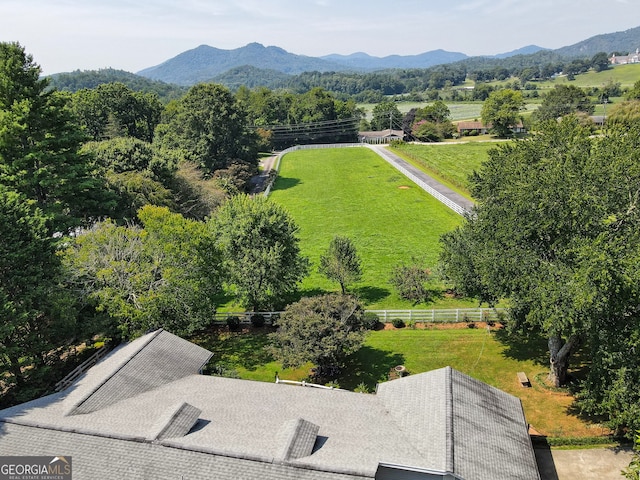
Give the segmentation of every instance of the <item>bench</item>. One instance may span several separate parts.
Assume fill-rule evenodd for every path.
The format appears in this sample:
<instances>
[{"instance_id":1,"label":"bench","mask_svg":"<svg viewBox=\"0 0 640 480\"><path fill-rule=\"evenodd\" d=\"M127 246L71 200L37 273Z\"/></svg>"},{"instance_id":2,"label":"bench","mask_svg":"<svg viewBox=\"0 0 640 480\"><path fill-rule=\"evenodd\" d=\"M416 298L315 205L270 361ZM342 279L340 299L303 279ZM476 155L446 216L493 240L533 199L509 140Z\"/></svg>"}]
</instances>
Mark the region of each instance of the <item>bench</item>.
<instances>
[{"instance_id":1,"label":"bench","mask_svg":"<svg viewBox=\"0 0 640 480\"><path fill-rule=\"evenodd\" d=\"M518 372L517 375L519 381L523 387L531 387L531 384L527 376L524 372Z\"/></svg>"}]
</instances>

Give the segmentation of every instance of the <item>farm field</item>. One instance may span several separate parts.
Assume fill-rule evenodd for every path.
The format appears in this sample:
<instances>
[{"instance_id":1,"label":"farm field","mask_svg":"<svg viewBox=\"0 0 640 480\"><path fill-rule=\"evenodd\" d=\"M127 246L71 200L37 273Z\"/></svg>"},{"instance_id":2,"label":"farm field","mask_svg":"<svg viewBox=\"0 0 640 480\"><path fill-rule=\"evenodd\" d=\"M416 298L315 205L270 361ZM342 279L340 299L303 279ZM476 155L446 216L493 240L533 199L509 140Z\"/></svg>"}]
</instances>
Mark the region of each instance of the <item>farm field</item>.
<instances>
[{"instance_id":1,"label":"farm field","mask_svg":"<svg viewBox=\"0 0 640 480\"><path fill-rule=\"evenodd\" d=\"M300 237L303 254L310 258L312 265L311 273L302 286L302 295L309 295L340 290L336 282L331 282L317 272L320 257L336 234L346 236L353 240L362 259L363 279L351 289L363 299L368 309L451 308L476 306L476 302L446 298L436 298L434 302L415 306L397 296L389 282L390 275L394 266L402 262L408 262L414 257L422 260L427 267L436 266L439 249L439 237L461 223L462 218L419 188L373 152L365 148L308 150L290 153L283 157L280 173L270 199L285 205L300 227Z\"/></svg>"},{"instance_id":2,"label":"farm field","mask_svg":"<svg viewBox=\"0 0 640 480\"><path fill-rule=\"evenodd\" d=\"M553 80L535 83L542 89L553 88L554 85L561 84L568 84L583 88L588 87L601 87L611 82L616 83L620 83L622 88L632 87L640 78L640 64L629 64L627 65L618 65L600 72L590 71L582 74L576 75L574 80L569 81L566 76L560 76Z\"/></svg>"},{"instance_id":3,"label":"farm field","mask_svg":"<svg viewBox=\"0 0 640 480\"><path fill-rule=\"evenodd\" d=\"M488 157L488 151L502 142L471 142L469 143L449 143L429 145L421 144L400 144L393 147L394 151L419 168L454 190L468 198L472 198L468 189L468 177L475 171L479 170L482 164Z\"/></svg>"},{"instance_id":4,"label":"farm field","mask_svg":"<svg viewBox=\"0 0 640 480\"><path fill-rule=\"evenodd\" d=\"M552 437L596 437L609 433L605 428L582 419L570 409L574 398L565 390L551 389L545 385L544 379L548 371L545 340L534 336L512 344L501 329L488 333L484 328L418 329L405 328L400 330L381 330L368 332L365 345L348 360L349 367L336 379L341 388L352 390L363 383L372 392L377 383L388 380L389 369L401 363L413 374L449 366L518 397L522 400L527 421L540 433ZM282 379L302 381L308 377L311 364L295 369L283 369L279 363L274 361L268 351L269 337L264 331L239 333L222 332L201 338L196 342L213 351L217 365L223 365L241 378L260 381L273 382L276 374ZM532 384L531 388L523 388L515 375L524 370Z\"/></svg>"},{"instance_id":5,"label":"farm field","mask_svg":"<svg viewBox=\"0 0 640 480\"><path fill-rule=\"evenodd\" d=\"M483 102L478 101L476 102L445 102L451 113L450 120L454 122L465 120L480 120L481 113ZM421 102L399 101L396 104L400 112L404 114L413 108L422 108L434 102ZM371 120L372 115L372 111L376 104L358 104L358 108L363 108L366 114L366 119ZM527 103L523 114L530 113L539 107L539 103Z\"/></svg>"}]
</instances>

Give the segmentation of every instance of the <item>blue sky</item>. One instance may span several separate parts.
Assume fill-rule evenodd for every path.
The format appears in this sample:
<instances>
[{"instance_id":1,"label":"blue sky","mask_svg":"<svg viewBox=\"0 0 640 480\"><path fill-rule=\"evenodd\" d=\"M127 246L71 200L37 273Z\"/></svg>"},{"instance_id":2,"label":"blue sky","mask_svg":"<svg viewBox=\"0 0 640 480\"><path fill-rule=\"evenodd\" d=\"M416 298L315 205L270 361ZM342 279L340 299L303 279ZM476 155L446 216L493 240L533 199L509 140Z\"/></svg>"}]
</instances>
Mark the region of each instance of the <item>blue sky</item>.
<instances>
[{"instance_id":1,"label":"blue sky","mask_svg":"<svg viewBox=\"0 0 640 480\"><path fill-rule=\"evenodd\" d=\"M135 72L162 62L184 51L204 44L223 49L239 48L251 42L278 46L296 54L319 56L335 53L346 54L362 51L375 56L416 54L437 49L461 52L471 55L496 54L533 44L548 48L557 48L572 44L598 34L626 30L640 25L640 0L288 0L0 0L0 41L19 41L47 74L78 69L84 70L110 67Z\"/></svg>"}]
</instances>

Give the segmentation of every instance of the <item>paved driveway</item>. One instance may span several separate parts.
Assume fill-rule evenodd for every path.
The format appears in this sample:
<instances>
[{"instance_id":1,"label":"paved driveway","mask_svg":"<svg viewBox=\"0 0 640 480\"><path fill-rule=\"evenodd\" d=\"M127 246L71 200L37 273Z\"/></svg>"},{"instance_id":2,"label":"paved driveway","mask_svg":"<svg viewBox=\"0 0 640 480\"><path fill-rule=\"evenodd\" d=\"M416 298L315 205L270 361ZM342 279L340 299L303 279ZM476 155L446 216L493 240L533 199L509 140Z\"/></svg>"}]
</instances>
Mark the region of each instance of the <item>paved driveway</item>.
<instances>
[{"instance_id":1,"label":"paved driveway","mask_svg":"<svg viewBox=\"0 0 640 480\"><path fill-rule=\"evenodd\" d=\"M535 447L535 451L539 469L542 480L620 480L624 478L620 471L627 467L633 455L631 449L607 448L601 448L574 450L561 450Z\"/></svg>"}]
</instances>

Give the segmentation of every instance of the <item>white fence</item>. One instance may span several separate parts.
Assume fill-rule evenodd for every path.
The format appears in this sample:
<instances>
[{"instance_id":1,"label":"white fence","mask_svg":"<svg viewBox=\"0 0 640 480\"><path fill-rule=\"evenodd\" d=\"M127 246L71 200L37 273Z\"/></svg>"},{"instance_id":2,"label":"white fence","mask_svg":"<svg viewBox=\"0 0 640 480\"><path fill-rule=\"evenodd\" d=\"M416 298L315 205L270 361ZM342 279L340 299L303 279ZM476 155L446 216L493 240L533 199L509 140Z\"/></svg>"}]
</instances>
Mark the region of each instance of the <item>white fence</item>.
<instances>
[{"instance_id":1,"label":"white fence","mask_svg":"<svg viewBox=\"0 0 640 480\"><path fill-rule=\"evenodd\" d=\"M499 322L504 320L508 315L507 310L500 308L470 308L468 309L440 309L418 310L366 310L366 312L371 312L377 314L381 323L390 323L395 319L400 319L405 322L426 323L447 323L480 322L490 321ZM266 325L271 325L276 321L279 315L284 312L238 312L216 313L213 319L213 323L221 325L226 324L228 317L238 317L242 325L250 325L252 315L262 315Z\"/></svg>"},{"instance_id":2,"label":"white fence","mask_svg":"<svg viewBox=\"0 0 640 480\"><path fill-rule=\"evenodd\" d=\"M98 349L97 349L95 353L68 374L61 380L55 384L55 390L60 391L67 388L78 378L105 356L110 350L104 346Z\"/></svg>"},{"instance_id":3,"label":"white fence","mask_svg":"<svg viewBox=\"0 0 640 480\"><path fill-rule=\"evenodd\" d=\"M370 312L377 314L381 322L385 323L389 323L396 319L400 319L405 322L426 323L451 323L474 322L485 322L489 321L498 322L503 321L507 316L507 312L505 309L485 308L477 308L473 309L442 309L420 310L366 310Z\"/></svg>"},{"instance_id":4,"label":"white fence","mask_svg":"<svg viewBox=\"0 0 640 480\"><path fill-rule=\"evenodd\" d=\"M409 171L400 164L394 160L386 150L368 145L366 146L371 149L384 159L391 165L425 191L458 214L463 215L468 212L467 210L444 195L436 190L421 179Z\"/></svg>"}]
</instances>

